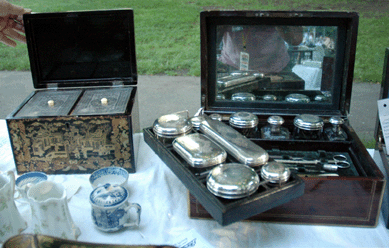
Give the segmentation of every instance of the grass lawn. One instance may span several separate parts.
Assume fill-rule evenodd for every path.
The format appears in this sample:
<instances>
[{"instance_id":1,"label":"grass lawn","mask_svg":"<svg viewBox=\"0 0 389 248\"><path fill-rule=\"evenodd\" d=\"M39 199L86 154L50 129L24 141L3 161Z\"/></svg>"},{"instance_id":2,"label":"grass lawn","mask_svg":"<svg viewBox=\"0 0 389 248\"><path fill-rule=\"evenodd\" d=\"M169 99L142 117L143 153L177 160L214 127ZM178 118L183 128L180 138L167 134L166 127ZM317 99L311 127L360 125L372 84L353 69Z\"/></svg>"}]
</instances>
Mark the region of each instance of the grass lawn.
<instances>
[{"instance_id":1,"label":"grass lawn","mask_svg":"<svg viewBox=\"0 0 389 248\"><path fill-rule=\"evenodd\" d=\"M209 0L190 1L170 0L115 0L111 1L93 0L63 0L59 1L43 0L36 1L30 0L8 0L13 3L29 8L34 12L50 12L74 10L81 10L127 8L133 8L135 15L135 25L138 74L143 75L177 75L200 76L200 42L199 15L201 11L212 9L291 10L339 10L356 11L360 13L360 24L357 49L355 72L355 80L366 82L377 82L381 81L384 51L389 45L389 18L386 13L389 9L386 0L349 1L345 0L331 0L322 5L322 1L312 0L293 0L289 1L273 0L250 1L244 0L227 0L223 1ZM0 43L0 70L29 70L29 65L26 46L21 44L16 48L10 48Z\"/></svg>"}]
</instances>

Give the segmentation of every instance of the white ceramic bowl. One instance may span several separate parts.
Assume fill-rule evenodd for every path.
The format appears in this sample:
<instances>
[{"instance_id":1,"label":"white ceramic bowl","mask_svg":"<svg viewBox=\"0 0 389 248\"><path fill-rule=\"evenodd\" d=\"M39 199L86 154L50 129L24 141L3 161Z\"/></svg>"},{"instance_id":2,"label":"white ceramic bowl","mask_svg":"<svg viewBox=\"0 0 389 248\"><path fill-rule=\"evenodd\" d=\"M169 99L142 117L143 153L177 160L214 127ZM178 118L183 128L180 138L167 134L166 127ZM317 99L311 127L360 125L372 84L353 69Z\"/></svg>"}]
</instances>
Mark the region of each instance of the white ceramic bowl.
<instances>
[{"instance_id":1,"label":"white ceramic bowl","mask_svg":"<svg viewBox=\"0 0 389 248\"><path fill-rule=\"evenodd\" d=\"M92 173L89 179L90 183L91 184L93 188L104 185L108 183L112 185L119 185L125 187L127 183L129 174L128 171L120 167L106 167L95 171Z\"/></svg>"}]
</instances>

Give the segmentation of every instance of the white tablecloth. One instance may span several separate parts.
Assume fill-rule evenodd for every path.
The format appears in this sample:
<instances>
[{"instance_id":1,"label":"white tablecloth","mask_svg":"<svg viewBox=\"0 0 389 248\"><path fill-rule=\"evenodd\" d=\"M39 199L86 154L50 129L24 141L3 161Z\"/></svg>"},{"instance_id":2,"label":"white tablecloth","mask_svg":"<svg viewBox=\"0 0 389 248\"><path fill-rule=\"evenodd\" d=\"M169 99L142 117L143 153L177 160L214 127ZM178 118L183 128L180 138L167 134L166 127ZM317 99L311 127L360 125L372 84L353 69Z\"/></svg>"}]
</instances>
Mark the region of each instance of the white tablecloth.
<instances>
[{"instance_id":1,"label":"white tablecloth","mask_svg":"<svg viewBox=\"0 0 389 248\"><path fill-rule=\"evenodd\" d=\"M238 222L224 227L212 220L189 219L188 215L187 196L188 191L179 180L148 146L141 137L137 166L137 173L129 175L130 200L142 205L141 223L140 228L128 229L114 233L106 233L99 231L93 226L90 214L91 209L88 201L88 197L92 189L88 181L89 175L49 175L49 180L61 183L69 183L82 185L80 189L69 201L69 209L76 224L81 230L79 241L113 244L169 244L173 245L178 236L190 230L195 231L214 247L284 247L389 247L389 230L385 228L383 220L381 215L377 228L371 228L282 224L251 222ZM4 120L0 120L0 171L15 170L13 159ZM17 206L22 215L29 224L31 218L29 204L21 200L16 200ZM23 233L33 233L30 225Z\"/></svg>"},{"instance_id":2,"label":"white tablecloth","mask_svg":"<svg viewBox=\"0 0 389 248\"><path fill-rule=\"evenodd\" d=\"M305 81L305 90L320 90L321 86L322 69L320 68L313 67L302 65L295 65L292 70L295 73Z\"/></svg>"}]
</instances>

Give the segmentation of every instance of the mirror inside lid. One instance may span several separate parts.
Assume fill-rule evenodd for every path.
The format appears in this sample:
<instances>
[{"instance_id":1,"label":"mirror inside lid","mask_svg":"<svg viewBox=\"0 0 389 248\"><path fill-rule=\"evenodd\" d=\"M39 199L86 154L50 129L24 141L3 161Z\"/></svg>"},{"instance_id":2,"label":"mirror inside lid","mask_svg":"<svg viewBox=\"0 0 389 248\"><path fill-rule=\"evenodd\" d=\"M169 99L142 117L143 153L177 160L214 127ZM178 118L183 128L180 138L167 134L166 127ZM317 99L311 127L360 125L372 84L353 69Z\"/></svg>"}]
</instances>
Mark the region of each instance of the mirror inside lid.
<instances>
[{"instance_id":1,"label":"mirror inside lid","mask_svg":"<svg viewBox=\"0 0 389 248\"><path fill-rule=\"evenodd\" d=\"M323 115L347 114L349 110L354 63L358 22L358 14L351 12L333 12L243 11L207 11L201 13L201 62L202 106L209 112L234 112L244 109L259 113L276 113L283 114L316 113ZM235 97L238 94L249 94L253 96L248 100L241 100ZM289 101L291 95L300 97L303 101Z\"/></svg>"},{"instance_id":2,"label":"mirror inside lid","mask_svg":"<svg viewBox=\"0 0 389 248\"><path fill-rule=\"evenodd\" d=\"M74 12L40 13L28 14L24 15L24 21L32 75L35 88L45 88L51 84L61 87L111 85L113 81L128 85L136 85L137 78L136 65L134 32L133 9L121 9L119 10L107 10Z\"/></svg>"}]
</instances>

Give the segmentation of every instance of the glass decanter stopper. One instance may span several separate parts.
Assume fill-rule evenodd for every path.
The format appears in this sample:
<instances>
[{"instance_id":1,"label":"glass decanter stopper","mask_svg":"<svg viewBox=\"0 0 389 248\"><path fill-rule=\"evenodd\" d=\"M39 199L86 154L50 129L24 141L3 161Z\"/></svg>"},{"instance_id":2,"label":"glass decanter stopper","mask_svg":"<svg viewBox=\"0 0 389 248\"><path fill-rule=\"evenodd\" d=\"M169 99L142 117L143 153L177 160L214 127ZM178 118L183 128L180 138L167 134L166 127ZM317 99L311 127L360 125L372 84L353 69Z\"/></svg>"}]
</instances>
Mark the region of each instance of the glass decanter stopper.
<instances>
[{"instance_id":1,"label":"glass decanter stopper","mask_svg":"<svg viewBox=\"0 0 389 248\"><path fill-rule=\"evenodd\" d=\"M347 139L347 135L344 130L340 127L344 122L344 119L339 116L334 116L330 118L329 121L333 126L328 128L326 128L324 132L328 140L333 141L346 141Z\"/></svg>"},{"instance_id":2,"label":"glass decanter stopper","mask_svg":"<svg viewBox=\"0 0 389 248\"><path fill-rule=\"evenodd\" d=\"M285 139L289 139L290 135L290 133L288 129L284 127L280 126L284 123L284 119L280 116L271 116L266 120L269 124L261 128L261 137L264 139L271 139L276 140Z\"/></svg>"}]
</instances>

